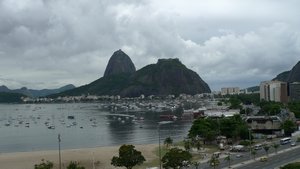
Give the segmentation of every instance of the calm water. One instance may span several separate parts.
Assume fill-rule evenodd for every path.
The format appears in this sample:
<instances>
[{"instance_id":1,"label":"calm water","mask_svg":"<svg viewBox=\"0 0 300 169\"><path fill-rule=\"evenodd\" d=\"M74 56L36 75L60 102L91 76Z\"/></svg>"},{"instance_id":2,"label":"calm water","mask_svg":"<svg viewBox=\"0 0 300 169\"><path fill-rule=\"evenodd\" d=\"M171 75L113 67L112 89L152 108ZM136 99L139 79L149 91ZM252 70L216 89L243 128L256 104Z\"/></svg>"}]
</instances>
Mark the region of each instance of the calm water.
<instances>
[{"instance_id":1,"label":"calm water","mask_svg":"<svg viewBox=\"0 0 300 169\"><path fill-rule=\"evenodd\" d=\"M0 104L0 153L5 152L13 152L57 149L58 145L57 135L61 133L61 145L62 149L95 147L100 146L108 146L124 144L139 144L158 143L158 129L157 125L159 121L159 115L156 113L146 113L138 112L134 115L139 118L144 118L144 120L139 120L132 122L130 118L121 117L112 118L111 113L100 109L100 104L94 103L77 103L73 104ZM191 122L174 121L173 123L161 125L160 130L162 140L169 136L175 140L180 140L184 138L191 126ZM48 129L48 126L54 126L54 129ZM74 116L74 119L69 119L68 116Z\"/></svg>"}]
</instances>

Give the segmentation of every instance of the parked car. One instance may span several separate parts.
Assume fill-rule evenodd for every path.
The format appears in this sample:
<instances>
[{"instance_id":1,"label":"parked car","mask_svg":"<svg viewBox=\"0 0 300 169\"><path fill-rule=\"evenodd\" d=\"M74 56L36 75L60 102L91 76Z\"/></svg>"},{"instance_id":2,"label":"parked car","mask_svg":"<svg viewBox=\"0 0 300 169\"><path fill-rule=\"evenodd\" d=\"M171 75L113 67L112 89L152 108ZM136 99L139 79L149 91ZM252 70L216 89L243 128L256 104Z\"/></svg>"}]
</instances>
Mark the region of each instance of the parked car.
<instances>
[{"instance_id":1,"label":"parked car","mask_svg":"<svg viewBox=\"0 0 300 169\"><path fill-rule=\"evenodd\" d=\"M291 142L290 146L296 146L296 142Z\"/></svg>"},{"instance_id":2,"label":"parked car","mask_svg":"<svg viewBox=\"0 0 300 169\"><path fill-rule=\"evenodd\" d=\"M236 154L236 158L242 158L244 156L241 154Z\"/></svg>"},{"instance_id":3,"label":"parked car","mask_svg":"<svg viewBox=\"0 0 300 169\"><path fill-rule=\"evenodd\" d=\"M264 157L261 157L260 160L261 162L265 162L269 160L268 159L265 155Z\"/></svg>"},{"instance_id":4,"label":"parked car","mask_svg":"<svg viewBox=\"0 0 300 169\"><path fill-rule=\"evenodd\" d=\"M257 144L254 146L254 150L258 150L262 149L263 145L262 147L262 144Z\"/></svg>"},{"instance_id":5,"label":"parked car","mask_svg":"<svg viewBox=\"0 0 300 169\"><path fill-rule=\"evenodd\" d=\"M221 154L221 152L214 152L213 155L213 157L218 158L219 158L219 157Z\"/></svg>"}]
</instances>

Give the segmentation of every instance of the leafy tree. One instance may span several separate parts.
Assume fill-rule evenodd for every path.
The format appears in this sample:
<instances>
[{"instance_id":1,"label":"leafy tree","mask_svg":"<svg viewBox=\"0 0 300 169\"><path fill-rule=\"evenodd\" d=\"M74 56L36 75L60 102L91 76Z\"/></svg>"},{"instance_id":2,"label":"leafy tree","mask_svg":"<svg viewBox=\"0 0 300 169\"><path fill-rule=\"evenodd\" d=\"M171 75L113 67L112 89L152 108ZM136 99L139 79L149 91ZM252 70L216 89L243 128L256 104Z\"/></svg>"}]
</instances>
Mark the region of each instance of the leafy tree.
<instances>
[{"instance_id":1,"label":"leafy tree","mask_svg":"<svg viewBox=\"0 0 300 169\"><path fill-rule=\"evenodd\" d=\"M186 162L189 163L191 162L192 155L187 151L177 148L171 148L170 151L165 154L162 159L163 165L163 167L167 169L171 168L176 169L184 166Z\"/></svg>"},{"instance_id":2,"label":"leafy tree","mask_svg":"<svg viewBox=\"0 0 300 169\"><path fill-rule=\"evenodd\" d=\"M169 147L169 146L173 144L173 139L172 141L171 137L167 137L164 141L164 145L165 144L168 149Z\"/></svg>"},{"instance_id":3,"label":"leafy tree","mask_svg":"<svg viewBox=\"0 0 300 169\"><path fill-rule=\"evenodd\" d=\"M266 115L276 115L280 113L281 112L281 108L285 107L284 106L282 103L274 102L261 101L260 103L261 111L260 109L259 114Z\"/></svg>"},{"instance_id":4,"label":"leafy tree","mask_svg":"<svg viewBox=\"0 0 300 169\"><path fill-rule=\"evenodd\" d=\"M294 113L296 118L300 118L300 102L299 101L297 102L289 102L288 105L288 109L292 112Z\"/></svg>"},{"instance_id":5,"label":"leafy tree","mask_svg":"<svg viewBox=\"0 0 300 169\"><path fill-rule=\"evenodd\" d=\"M67 169L85 169L85 167L79 165L79 163L74 161L71 161L69 165L68 164Z\"/></svg>"},{"instance_id":6,"label":"leafy tree","mask_svg":"<svg viewBox=\"0 0 300 169\"><path fill-rule=\"evenodd\" d=\"M272 146L275 150L275 151L277 155L277 149L278 149L280 145L276 143L272 144Z\"/></svg>"},{"instance_id":7,"label":"leafy tree","mask_svg":"<svg viewBox=\"0 0 300 169\"><path fill-rule=\"evenodd\" d=\"M219 159L214 156L213 155L209 161L208 160L209 165L215 169L220 163Z\"/></svg>"},{"instance_id":8,"label":"leafy tree","mask_svg":"<svg viewBox=\"0 0 300 169\"><path fill-rule=\"evenodd\" d=\"M47 161L46 162L43 158L41 161L43 161L39 164L35 164L34 169L52 169L53 167L53 162Z\"/></svg>"},{"instance_id":9,"label":"leafy tree","mask_svg":"<svg viewBox=\"0 0 300 169\"><path fill-rule=\"evenodd\" d=\"M131 145L122 145L119 149L119 157L114 156L111 161L111 163L113 166L120 167L124 166L125 167L128 169L132 169L134 166L142 164L145 160L145 159L141 152L136 150L135 151L135 146Z\"/></svg>"},{"instance_id":10,"label":"leafy tree","mask_svg":"<svg viewBox=\"0 0 300 169\"><path fill-rule=\"evenodd\" d=\"M220 119L214 119L210 118L202 119L198 119L194 121L192 126L189 132L189 137L191 138L199 136L203 139L204 143L213 141L217 138L216 137L218 134L226 136L227 138L242 139L249 139L249 132L248 127L245 121L238 115L234 115L233 117L226 118L224 117Z\"/></svg>"},{"instance_id":11,"label":"leafy tree","mask_svg":"<svg viewBox=\"0 0 300 169\"><path fill-rule=\"evenodd\" d=\"M259 94L238 94L240 95L236 95L232 96L235 97L240 100L243 104L248 105L254 104L255 105L259 105L260 101L260 97Z\"/></svg>"},{"instance_id":12,"label":"leafy tree","mask_svg":"<svg viewBox=\"0 0 300 169\"><path fill-rule=\"evenodd\" d=\"M282 167L279 168L281 169L299 169L300 167L300 162L293 162L295 163L291 163L286 165Z\"/></svg>"},{"instance_id":13,"label":"leafy tree","mask_svg":"<svg viewBox=\"0 0 300 169\"><path fill-rule=\"evenodd\" d=\"M290 120L287 120L283 122L281 126L282 130L283 129L286 136L291 136L291 132L292 134L296 129L296 124Z\"/></svg>"},{"instance_id":14,"label":"leafy tree","mask_svg":"<svg viewBox=\"0 0 300 169\"><path fill-rule=\"evenodd\" d=\"M241 109L242 108L241 103L241 101L237 98L235 97L231 97L229 100L231 106L228 108L233 109Z\"/></svg>"},{"instance_id":15,"label":"leafy tree","mask_svg":"<svg viewBox=\"0 0 300 169\"><path fill-rule=\"evenodd\" d=\"M189 132L189 137L191 138L199 136L203 138L204 142L204 145L206 142L210 142L214 140L215 140L216 137L219 129L218 125L219 126L217 121L213 119L209 118L206 119L198 119L194 121L192 126Z\"/></svg>"}]
</instances>

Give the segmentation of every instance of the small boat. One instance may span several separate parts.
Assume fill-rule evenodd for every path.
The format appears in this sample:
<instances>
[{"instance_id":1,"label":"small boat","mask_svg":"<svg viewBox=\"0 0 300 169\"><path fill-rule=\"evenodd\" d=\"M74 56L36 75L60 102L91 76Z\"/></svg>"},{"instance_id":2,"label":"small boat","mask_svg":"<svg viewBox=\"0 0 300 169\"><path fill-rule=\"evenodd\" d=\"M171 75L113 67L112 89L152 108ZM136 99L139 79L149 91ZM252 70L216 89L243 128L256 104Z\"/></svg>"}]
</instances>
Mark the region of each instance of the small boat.
<instances>
[{"instance_id":1,"label":"small boat","mask_svg":"<svg viewBox=\"0 0 300 169\"><path fill-rule=\"evenodd\" d=\"M55 129L55 126L51 125L52 126L48 126L48 129Z\"/></svg>"},{"instance_id":2,"label":"small boat","mask_svg":"<svg viewBox=\"0 0 300 169\"><path fill-rule=\"evenodd\" d=\"M66 118L70 119L75 119L75 117L71 115Z\"/></svg>"}]
</instances>

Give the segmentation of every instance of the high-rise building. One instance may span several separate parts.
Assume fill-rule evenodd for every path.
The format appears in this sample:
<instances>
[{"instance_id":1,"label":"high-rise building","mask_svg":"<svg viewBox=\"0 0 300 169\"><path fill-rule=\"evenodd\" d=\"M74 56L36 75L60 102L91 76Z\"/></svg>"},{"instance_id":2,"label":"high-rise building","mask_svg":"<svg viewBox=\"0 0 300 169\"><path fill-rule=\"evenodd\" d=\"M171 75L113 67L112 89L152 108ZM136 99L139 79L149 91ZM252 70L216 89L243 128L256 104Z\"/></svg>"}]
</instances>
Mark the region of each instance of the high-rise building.
<instances>
[{"instance_id":1,"label":"high-rise building","mask_svg":"<svg viewBox=\"0 0 300 169\"><path fill-rule=\"evenodd\" d=\"M289 86L289 91L290 101L300 101L300 82L292 82L294 83L290 83Z\"/></svg>"},{"instance_id":2,"label":"high-rise building","mask_svg":"<svg viewBox=\"0 0 300 169\"><path fill-rule=\"evenodd\" d=\"M221 88L221 95L228 95L239 94L240 92L240 91L239 87L227 87L225 88Z\"/></svg>"},{"instance_id":3,"label":"high-rise building","mask_svg":"<svg viewBox=\"0 0 300 169\"><path fill-rule=\"evenodd\" d=\"M286 82L276 81L264 81L266 82L261 82L260 87L260 99L262 100L280 102L287 103L288 101L288 86Z\"/></svg>"}]
</instances>

